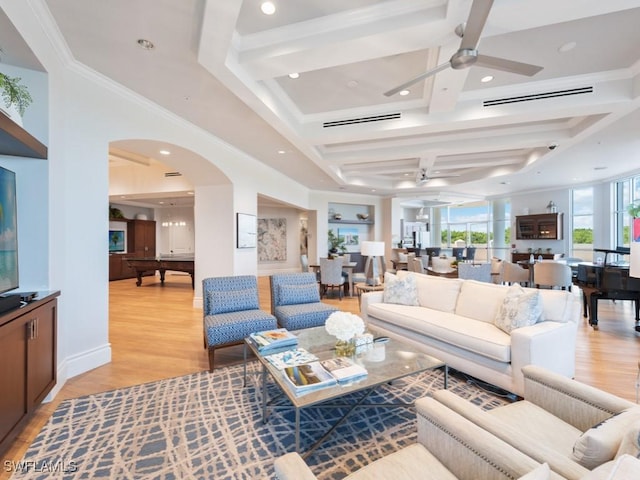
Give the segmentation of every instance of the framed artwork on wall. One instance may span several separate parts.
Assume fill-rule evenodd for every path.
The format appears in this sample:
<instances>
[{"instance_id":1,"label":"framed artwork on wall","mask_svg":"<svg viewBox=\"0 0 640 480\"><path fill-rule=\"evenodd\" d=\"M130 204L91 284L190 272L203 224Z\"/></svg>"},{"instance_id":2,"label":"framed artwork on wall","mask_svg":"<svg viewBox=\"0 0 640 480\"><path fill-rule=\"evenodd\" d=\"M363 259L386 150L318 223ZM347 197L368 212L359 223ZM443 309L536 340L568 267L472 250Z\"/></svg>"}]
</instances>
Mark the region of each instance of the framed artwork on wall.
<instances>
[{"instance_id":1,"label":"framed artwork on wall","mask_svg":"<svg viewBox=\"0 0 640 480\"><path fill-rule=\"evenodd\" d=\"M241 213L237 213L237 248L255 248L257 245L257 224L255 215Z\"/></svg>"},{"instance_id":2,"label":"framed artwork on wall","mask_svg":"<svg viewBox=\"0 0 640 480\"><path fill-rule=\"evenodd\" d=\"M258 221L258 261L263 262L286 261L287 257L287 225L286 218L260 218Z\"/></svg>"}]
</instances>

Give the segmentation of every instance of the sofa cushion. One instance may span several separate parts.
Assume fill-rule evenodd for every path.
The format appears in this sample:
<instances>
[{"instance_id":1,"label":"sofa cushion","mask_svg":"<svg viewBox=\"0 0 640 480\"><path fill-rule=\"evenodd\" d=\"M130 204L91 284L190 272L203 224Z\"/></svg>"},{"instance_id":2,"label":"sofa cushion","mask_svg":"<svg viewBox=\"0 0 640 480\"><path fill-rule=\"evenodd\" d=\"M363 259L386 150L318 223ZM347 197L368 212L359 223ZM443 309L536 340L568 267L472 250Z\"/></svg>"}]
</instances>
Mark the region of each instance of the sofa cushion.
<instances>
[{"instance_id":1,"label":"sofa cushion","mask_svg":"<svg viewBox=\"0 0 640 480\"><path fill-rule=\"evenodd\" d=\"M505 425L516 425L520 436L524 435L534 444L544 445L555 452L568 458L571 456L573 447L576 441L582 433L579 429L557 417L541 407L527 400L522 400L487 411L488 414L499 420ZM508 437L502 436L505 440L509 443ZM548 432L553 432L552 436Z\"/></svg>"},{"instance_id":2,"label":"sofa cushion","mask_svg":"<svg viewBox=\"0 0 640 480\"><path fill-rule=\"evenodd\" d=\"M387 455L366 466L361 468L347 477L350 480L396 480L400 479L407 480L456 480L455 476L441 464L433 454L420 444L413 444Z\"/></svg>"},{"instance_id":3,"label":"sofa cushion","mask_svg":"<svg viewBox=\"0 0 640 480\"><path fill-rule=\"evenodd\" d=\"M320 301L319 290L316 283L306 284L295 285L283 284L278 286L278 305L293 305L318 302Z\"/></svg>"},{"instance_id":4,"label":"sofa cushion","mask_svg":"<svg viewBox=\"0 0 640 480\"><path fill-rule=\"evenodd\" d=\"M571 310L572 293L562 290L540 289L540 294L542 299L544 320L560 322L567 322L573 320L570 318Z\"/></svg>"},{"instance_id":5,"label":"sofa cushion","mask_svg":"<svg viewBox=\"0 0 640 480\"><path fill-rule=\"evenodd\" d=\"M371 317L391 323L395 326L434 338L440 341L500 362L508 363L511 359L511 349L510 336L500 330L493 325L485 322L477 321L450 313L427 309L419 306L410 306L381 303L370 304L367 312Z\"/></svg>"},{"instance_id":6,"label":"sofa cushion","mask_svg":"<svg viewBox=\"0 0 640 480\"><path fill-rule=\"evenodd\" d=\"M418 306L417 288L414 276L405 276L402 278L387 272L384 276L384 290L383 301L387 303Z\"/></svg>"},{"instance_id":7,"label":"sofa cushion","mask_svg":"<svg viewBox=\"0 0 640 480\"><path fill-rule=\"evenodd\" d=\"M226 291L210 290L206 293L209 297L211 308L211 314L218 314L241 311L259 309L259 305L255 289L240 289L238 290L230 290Z\"/></svg>"},{"instance_id":8,"label":"sofa cushion","mask_svg":"<svg viewBox=\"0 0 640 480\"><path fill-rule=\"evenodd\" d=\"M509 289L504 286L471 280L465 280L462 284L455 309L456 314L473 319L493 324L499 309Z\"/></svg>"},{"instance_id":9,"label":"sofa cushion","mask_svg":"<svg viewBox=\"0 0 640 480\"><path fill-rule=\"evenodd\" d=\"M548 463L543 463L532 471L523 476L519 477L519 480L548 480L550 477L550 469Z\"/></svg>"},{"instance_id":10,"label":"sofa cushion","mask_svg":"<svg viewBox=\"0 0 640 480\"><path fill-rule=\"evenodd\" d=\"M626 454L632 455L637 458L640 458L640 419L631 424L628 428L622 440L619 448L616 454L616 458Z\"/></svg>"},{"instance_id":11,"label":"sofa cushion","mask_svg":"<svg viewBox=\"0 0 640 480\"><path fill-rule=\"evenodd\" d=\"M525 289L517 283L508 288L507 294L504 298L502 303L494 320L494 324L499 328L509 334L514 329L532 325L541 319L543 309L542 300L538 289Z\"/></svg>"},{"instance_id":12,"label":"sofa cushion","mask_svg":"<svg viewBox=\"0 0 640 480\"><path fill-rule=\"evenodd\" d=\"M452 279L416 273L410 273L409 275L415 278L417 287L419 304L424 307L444 312L454 313L461 286L464 281L457 279Z\"/></svg>"},{"instance_id":13,"label":"sofa cushion","mask_svg":"<svg viewBox=\"0 0 640 480\"><path fill-rule=\"evenodd\" d=\"M572 456L577 462L589 469L592 469L614 458L630 425L640 420L640 407L633 407L616 414L602 422L599 423L582 434L575 443Z\"/></svg>"},{"instance_id":14,"label":"sofa cushion","mask_svg":"<svg viewBox=\"0 0 640 480\"><path fill-rule=\"evenodd\" d=\"M627 454L613 460L605 463L596 468L586 475L580 478L582 480L635 480L640 478L640 459L631 456Z\"/></svg>"}]
</instances>

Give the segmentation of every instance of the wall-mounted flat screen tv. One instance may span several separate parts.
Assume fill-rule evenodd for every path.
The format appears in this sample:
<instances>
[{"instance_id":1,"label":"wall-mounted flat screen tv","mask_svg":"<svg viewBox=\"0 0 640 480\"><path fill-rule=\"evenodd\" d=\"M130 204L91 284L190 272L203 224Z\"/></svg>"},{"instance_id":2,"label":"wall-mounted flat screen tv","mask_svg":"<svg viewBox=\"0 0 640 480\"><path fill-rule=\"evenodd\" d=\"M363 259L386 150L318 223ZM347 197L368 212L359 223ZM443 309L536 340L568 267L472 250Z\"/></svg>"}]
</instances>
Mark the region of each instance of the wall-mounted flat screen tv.
<instances>
[{"instance_id":1,"label":"wall-mounted flat screen tv","mask_svg":"<svg viewBox=\"0 0 640 480\"><path fill-rule=\"evenodd\" d=\"M16 178L15 173L0 166L0 294L19 287L18 251L17 228Z\"/></svg>"},{"instance_id":2,"label":"wall-mounted flat screen tv","mask_svg":"<svg viewBox=\"0 0 640 480\"><path fill-rule=\"evenodd\" d=\"M109 230L109 253L120 252L125 252L125 230Z\"/></svg>"}]
</instances>

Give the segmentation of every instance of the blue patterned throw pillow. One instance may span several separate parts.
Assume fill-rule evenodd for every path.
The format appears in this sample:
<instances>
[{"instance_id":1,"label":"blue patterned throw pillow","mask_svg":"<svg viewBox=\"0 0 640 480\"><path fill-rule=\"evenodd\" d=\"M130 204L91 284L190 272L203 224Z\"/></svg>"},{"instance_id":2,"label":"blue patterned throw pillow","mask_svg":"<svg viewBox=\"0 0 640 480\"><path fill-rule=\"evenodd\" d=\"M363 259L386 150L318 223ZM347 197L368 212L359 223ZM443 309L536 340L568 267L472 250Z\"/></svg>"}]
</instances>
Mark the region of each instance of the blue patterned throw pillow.
<instances>
[{"instance_id":1,"label":"blue patterned throw pillow","mask_svg":"<svg viewBox=\"0 0 640 480\"><path fill-rule=\"evenodd\" d=\"M313 284L291 285L284 284L279 286L278 293L278 305L292 305L319 302L320 300L318 285L314 283Z\"/></svg>"},{"instance_id":2,"label":"blue patterned throw pillow","mask_svg":"<svg viewBox=\"0 0 640 480\"><path fill-rule=\"evenodd\" d=\"M414 275L406 275L405 277L401 278L389 273L385 273L384 282L384 289L383 298L384 303L389 303L414 306L419 305L418 299L417 286Z\"/></svg>"},{"instance_id":3,"label":"blue patterned throw pillow","mask_svg":"<svg viewBox=\"0 0 640 480\"><path fill-rule=\"evenodd\" d=\"M259 309L259 305L255 290L251 289L240 289L242 290L218 291L209 291L208 294L210 298L212 309L212 314L219 314L239 311Z\"/></svg>"},{"instance_id":4,"label":"blue patterned throw pillow","mask_svg":"<svg viewBox=\"0 0 640 480\"><path fill-rule=\"evenodd\" d=\"M541 296L539 290L535 289L525 289L517 284L513 284L509 289L502 303L494 320L494 324L503 331L510 334L512 330L523 327L533 325L543 319L543 305Z\"/></svg>"}]
</instances>

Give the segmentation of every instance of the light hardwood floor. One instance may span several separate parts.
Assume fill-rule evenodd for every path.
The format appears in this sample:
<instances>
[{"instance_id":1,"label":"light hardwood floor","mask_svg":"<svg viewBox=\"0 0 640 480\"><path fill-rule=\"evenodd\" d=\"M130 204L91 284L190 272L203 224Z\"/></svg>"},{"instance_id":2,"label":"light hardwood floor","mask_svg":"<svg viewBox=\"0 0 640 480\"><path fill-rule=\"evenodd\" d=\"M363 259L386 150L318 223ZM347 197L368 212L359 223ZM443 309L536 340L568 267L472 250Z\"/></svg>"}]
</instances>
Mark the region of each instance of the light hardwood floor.
<instances>
[{"instance_id":1,"label":"light hardwood floor","mask_svg":"<svg viewBox=\"0 0 640 480\"><path fill-rule=\"evenodd\" d=\"M208 368L207 354L203 347L202 332L202 311L192 307L193 294L189 276L167 273L166 285L161 287L158 278L144 277L142 287L135 287L135 279L110 282L110 323L109 330L113 362L68 380L54 400L41 406L34 417L2 459L3 468L6 460L19 460L58 404L65 399L204 370ZM578 328L576 379L636 402L636 378L640 356L640 334L635 334L632 303L603 301L599 303L600 330L595 331L583 320ZM216 365L222 366L242 362L241 348L232 347L216 353ZM358 299L346 297L342 300L328 298L323 301L337 305L343 310L359 313ZM270 307L268 277L260 277L259 282L261 307L267 311ZM0 479L8 478L9 474L2 468Z\"/></svg>"}]
</instances>

